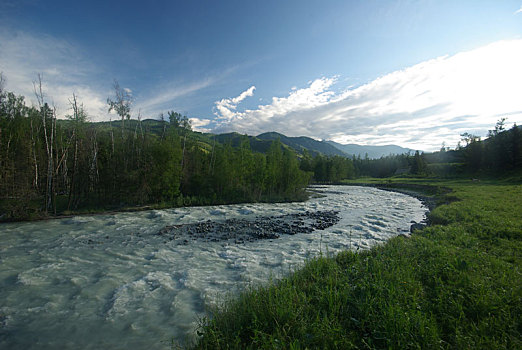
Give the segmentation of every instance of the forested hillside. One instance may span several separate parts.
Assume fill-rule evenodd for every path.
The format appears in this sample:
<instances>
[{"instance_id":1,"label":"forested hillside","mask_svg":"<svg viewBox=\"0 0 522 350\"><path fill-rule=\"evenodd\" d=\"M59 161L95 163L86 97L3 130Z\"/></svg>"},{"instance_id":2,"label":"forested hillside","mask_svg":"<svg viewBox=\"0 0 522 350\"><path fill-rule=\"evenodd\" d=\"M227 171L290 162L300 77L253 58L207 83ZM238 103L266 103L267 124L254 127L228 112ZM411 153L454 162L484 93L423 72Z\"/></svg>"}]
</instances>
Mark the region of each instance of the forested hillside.
<instances>
[{"instance_id":1,"label":"forested hillside","mask_svg":"<svg viewBox=\"0 0 522 350\"><path fill-rule=\"evenodd\" d=\"M292 148L301 153L307 152L314 156L320 154L328 156L339 156L346 157L347 154L326 142L314 140L313 138L301 136L302 137L289 137L279 133L275 132L269 132L258 135L257 138L263 140L275 140L279 139L282 143L287 145Z\"/></svg>"},{"instance_id":2,"label":"forested hillside","mask_svg":"<svg viewBox=\"0 0 522 350\"><path fill-rule=\"evenodd\" d=\"M378 159L355 157L351 159L331 152L334 146L305 137L292 138L276 133L266 133L255 137L234 133L217 135L194 132L187 117L172 111L160 116L160 120L131 119L131 98L115 82L115 95L107 100L109 110L116 112L116 121L92 123L78 98L73 94L70 100L70 115L65 119L58 119L55 111L46 101L39 85L35 85L38 106L27 106L24 97L0 89L0 220L25 219L74 212L97 211L147 205L172 206L261 201L285 201L305 198L304 190L311 180L317 183L334 183L359 176L386 177L396 175L432 175L443 177L489 175L499 175L522 168L522 132L515 124L510 130L505 130L505 119L501 119L485 140L467 133L462 135L463 145L452 151L443 147L439 152L392 155Z\"/></svg>"},{"instance_id":3,"label":"forested hillside","mask_svg":"<svg viewBox=\"0 0 522 350\"><path fill-rule=\"evenodd\" d=\"M506 119L502 118L496 124L493 129L488 131L488 136L484 141L478 136L467 133L461 135L461 141L454 151L443 146L439 151L430 153L421 153L417 151L413 155L409 154L393 155L376 159L363 158L359 157L353 159L356 176L386 177L409 174L417 176L433 176L449 178L459 176L471 176L475 177L486 176L494 177L503 176L522 169L522 134L521 127L514 124L510 129L506 129Z\"/></svg>"},{"instance_id":4,"label":"forested hillside","mask_svg":"<svg viewBox=\"0 0 522 350\"><path fill-rule=\"evenodd\" d=\"M113 209L150 204L175 205L192 205L254 201L296 200L304 197L304 189L309 182L311 174L301 170L295 153L277 141L271 142L266 153L253 152L246 136L236 148L228 144L222 145L213 138L192 131L188 118L170 111L164 121L153 121L130 120L130 102L125 95L125 91L116 85L115 98L108 98L108 106L117 113L119 120L115 122L91 123L82 105L75 95L71 97L71 112L66 120L59 120L54 109L45 101L43 92L37 87L38 107L29 107L23 97L7 91L0 91L0 220L25 219L78 211Z\"/></svg>"}]
</instances>

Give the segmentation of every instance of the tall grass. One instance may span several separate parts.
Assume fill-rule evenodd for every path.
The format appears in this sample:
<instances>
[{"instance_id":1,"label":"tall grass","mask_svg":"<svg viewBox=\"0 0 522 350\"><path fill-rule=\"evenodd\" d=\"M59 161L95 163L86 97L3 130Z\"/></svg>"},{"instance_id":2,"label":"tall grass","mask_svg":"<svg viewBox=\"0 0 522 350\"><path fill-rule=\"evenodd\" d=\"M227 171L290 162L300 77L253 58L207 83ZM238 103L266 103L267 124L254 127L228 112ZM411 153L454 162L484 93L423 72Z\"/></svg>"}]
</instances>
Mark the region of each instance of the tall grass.
<instances>
[{"instance_id":1,"label":"tall grass","mask_svg":"<svg viewBox=\"0 0 522 350\"><path fill-rule=\"evenodd\" d=\"M522 270L522 186L510 184L456 182L434 182L432 185L450 187L454 192L436 198L442 203L430 214L433 225L415 233L411 238L395 237L385 244L363 252L344 252L332 257L318 257L308 262L301 268L280 281L246 291L237 297L210 311L210 316L202 321L199 332L201 336L194 348L207 349L262 348L283 349L325 348L332 349L366 348L475 349L522 349ZM451 196L451 202L443 196Z\"/></svg>"}]
</instances>

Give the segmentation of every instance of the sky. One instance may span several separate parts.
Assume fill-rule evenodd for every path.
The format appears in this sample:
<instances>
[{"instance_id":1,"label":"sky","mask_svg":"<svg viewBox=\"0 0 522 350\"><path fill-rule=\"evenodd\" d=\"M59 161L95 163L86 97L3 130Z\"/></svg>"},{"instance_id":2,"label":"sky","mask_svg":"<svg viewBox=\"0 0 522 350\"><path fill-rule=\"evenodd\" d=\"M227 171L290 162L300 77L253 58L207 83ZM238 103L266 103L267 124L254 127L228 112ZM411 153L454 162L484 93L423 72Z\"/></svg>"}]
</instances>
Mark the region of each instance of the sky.
<instances>
[{"instance_id":1,"label":"sky","mask_svg":"<svg viewBox=\"0 0 522 350\"><path fill-rule=\"evenodd\" d=\"M0 0L0 71L5 80L5 89L26 97L29 104L35 104L33 83L41 74L47 102L55 105L61 118L71 113L69 101L74 93L83 104L91 121L118 119L117 115L108 113L107 98L114 95L114 80L133 94L132 118L156 118L172 110L190 117L194 130L219 133L234 131L253 135L274 130L289 136L306 136L346 143L369 145L393 144L426 151L438 150L442 144L454 148L463 132L468 132L484 138L500 118L507 117L507 126L522 124L522 1L395 0L385 1L313 0L209 1L108 1Z\"/></svg>"}]
</instances>

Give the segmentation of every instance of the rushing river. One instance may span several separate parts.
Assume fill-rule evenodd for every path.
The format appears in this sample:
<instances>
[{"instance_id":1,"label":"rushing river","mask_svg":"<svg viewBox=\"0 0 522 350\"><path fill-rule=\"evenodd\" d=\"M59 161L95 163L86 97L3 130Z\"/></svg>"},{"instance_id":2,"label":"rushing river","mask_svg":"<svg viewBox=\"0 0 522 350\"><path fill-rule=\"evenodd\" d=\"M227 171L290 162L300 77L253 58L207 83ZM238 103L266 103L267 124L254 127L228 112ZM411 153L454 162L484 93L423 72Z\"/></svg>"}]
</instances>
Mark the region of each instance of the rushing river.
<instances>
[{"instance_id":1,"label":"rushing river","mask_svg":"<svg viewBox=\"0 0 522 350\"><path fill-rule=\"evenodd\" d=\"M37 222L0 224L0 349L168 349L173 341L182 343L192 338L199 318L204 315L206 307L251 284L256 285L284 275L321 251L332 253L348 249L365 249L398 234L409 232L410 222L423 220L426 210L419 200L405 195L364 187L330 186L317 188L324 196L301 203L269 204L252 204L172 209L69 218ZM339 211L337 224L322 230L237 243L233 240L210 241L198 240L187 242L157 233L167 226L210 222L218 223L236 219L257 221L285 215L325 211Z\"/></svg>"}]
</instances>

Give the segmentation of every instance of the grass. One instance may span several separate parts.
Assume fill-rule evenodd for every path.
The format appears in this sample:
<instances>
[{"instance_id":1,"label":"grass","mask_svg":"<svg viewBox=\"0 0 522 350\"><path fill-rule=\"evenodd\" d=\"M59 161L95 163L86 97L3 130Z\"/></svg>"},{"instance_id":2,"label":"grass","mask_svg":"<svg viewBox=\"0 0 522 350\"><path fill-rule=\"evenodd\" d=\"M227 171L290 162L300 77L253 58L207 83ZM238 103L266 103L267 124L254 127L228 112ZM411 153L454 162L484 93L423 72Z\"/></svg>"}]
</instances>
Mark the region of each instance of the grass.
<instances>
[{"instance_id":1,"label":"grass","mask_svg":"<svg viewBox=\"0 0 522 350\"><path fill-rule=\"evenodd\" d=\"M202 321L198 332L201 336L194 348L201 349L300 349L311 348L344 349L354 348L401 349L407 348L430 349L522 349L522 264L522 185L507 182L459 180L447 181L432 179L389 179L384 184L405 182L409 184L428 185L438 188L450 188L452 192L431 190L441 204L430 213L432 225L408 238L397 237L364 253L345 252L329 257L322 256L311 260L301 268L280 281L248 290L210 311L210 316ZM366 179L366 183L379 184L379 180Z\"/></svg>"}]
</instances>

